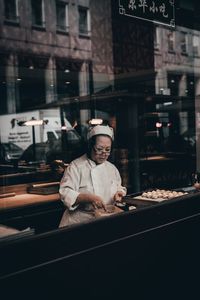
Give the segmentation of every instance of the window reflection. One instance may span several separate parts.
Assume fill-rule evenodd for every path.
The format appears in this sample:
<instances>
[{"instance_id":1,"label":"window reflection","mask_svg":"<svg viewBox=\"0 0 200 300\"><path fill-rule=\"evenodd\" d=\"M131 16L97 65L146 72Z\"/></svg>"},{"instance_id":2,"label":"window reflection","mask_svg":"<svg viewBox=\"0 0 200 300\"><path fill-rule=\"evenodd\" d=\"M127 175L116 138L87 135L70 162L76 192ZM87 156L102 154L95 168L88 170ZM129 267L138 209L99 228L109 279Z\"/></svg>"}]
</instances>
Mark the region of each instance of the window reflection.
<instances>
[{"instance_id":1,"label":"window reflection","mask_svg":"<svg viewBox=\"0 0 200 300\"><path fill-rule=\"evenodd\" d=\"M83 1L79 2L34 0L20 6L17 1L4 1L1 13L4 18L3 30L4 34L0 40L0 126L1 152L1 175L19 172L30 170L42 173L40 179L45 178L45 172L50 172L56 160L66 164L85 151L85 144L90 119L100 119L114 127L115 137L114 150L110 158L119 168L130 191L137 191L151 186L151 171L156 173L158 169L153 164L149 170L147 160L159 160L161 170L166 168L162 163L170 157L180 170L182 164L176 159L186 155L192 169L198 160L199 138L199 96L200 92L199 55L199 21L191 16L196 10L190 5L185 8L185 2L180 1L180 6L176 13L176 26L172 27L119 15L118 1ZM41 126L30 127L21 125L32 118L45 121ZM8 24L8 20L20 20L20 24ZM148 174L148 180L141 177L143 173ZM190 170L188 167L185 171L189 177ZM167 184L164 179L158 184ZM125 167L123 159L127 162Z\"/></svg>"},{"instance_id":2,"label":"window reflection","mask_svg":"<svg viewBox=\"0 0 200 300\"><path fill-rule=\"evenodd\" d=\"M88 35L90 30L90 25L89 12L88 8L83 7L79 7L78 11L79 13L79 32L80 34L84 34Z\"/></svg>"},{"instance_id":3,"label":"window reflection","mask_svg":"<svg viewBox=\"0 0 200 300\"><path fill-rule=\"evenodd\" d=\"M39 26L43 27L45 25L44 8L44 1L42 0L31 0L32 19L32 25L35 26Z\"/></svg>"},{"instance_id":4,"label":"window reflection","mask_svg":"<svg viewBox=\"0 0 200 300\"><path fill-rule=\"evenodd\" d=\"M199 50L200 44L200 39L198 35L194 34L192 40L193 49L193 53L194 57L197 56L199 56L200 51L199 53L200 48Z\"/></svg>"},{"instance_id":5,"label":"window reflection","mask_svg":"<svg viewBox=\"0 0 200 300\"><path fill-rule=\"evenodd\" d=\"M169 51L174 51L175 43L175 32L173 31L169 31L167 36L168 50Z\"/></svg>"},{"instance_id":6,"label":"window reflection","mask_svg":"<svg viewBox=\"0 0 200 300\"><path fill-rule=\"evenodd\" d=\"M4 0L4 11L5 19L8 21L18 22L19 20L19 16L18 9L19 1L17 0Z\"/></svg>"},{"instance_id":7,"label":"window reflection","mask_svg":"<svg viewBox=\"0 0 200 300\"><path fill-rule=\"evenodd\" d=\"M67 3L66 3L62 1L56 1L56 14L57 30L60 31L68 31L68 7Z\"/></svg>"}]
</instances>

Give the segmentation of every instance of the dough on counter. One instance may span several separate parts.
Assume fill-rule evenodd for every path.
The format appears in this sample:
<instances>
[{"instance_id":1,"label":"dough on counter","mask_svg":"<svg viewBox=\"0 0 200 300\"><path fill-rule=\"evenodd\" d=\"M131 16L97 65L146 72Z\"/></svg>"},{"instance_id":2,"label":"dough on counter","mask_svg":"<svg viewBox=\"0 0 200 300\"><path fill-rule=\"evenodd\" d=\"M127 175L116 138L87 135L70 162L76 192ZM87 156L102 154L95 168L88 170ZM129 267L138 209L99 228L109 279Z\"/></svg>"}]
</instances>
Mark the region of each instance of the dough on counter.
<instances>
[{"instance_id":1,"label":"dough on counter","mask_svg":"<svg viewBox=\"0 0 200 300\"><path fill-rule=\"evenodd\" d=\"M188 194L187 192L183 192L179 191L179 192L171 190L157 189L155 190L150 191L146 192L143 192L141 195L141 197L152 199L171 199L177 197L184 196L182 195Z\"/></svg>"},{"instance_id":2,"label":"dough on counter","mask_svg":"<svg viewBox=\"0 0 200 300\"><path fill-rule=\"evenodd\" d=\"M102 208L96 209L95 211L95 215L96 217L107 216L121 212L123 212L123 210L114 205L106 205L106 211Z\"/></svg>"}]
</instances>

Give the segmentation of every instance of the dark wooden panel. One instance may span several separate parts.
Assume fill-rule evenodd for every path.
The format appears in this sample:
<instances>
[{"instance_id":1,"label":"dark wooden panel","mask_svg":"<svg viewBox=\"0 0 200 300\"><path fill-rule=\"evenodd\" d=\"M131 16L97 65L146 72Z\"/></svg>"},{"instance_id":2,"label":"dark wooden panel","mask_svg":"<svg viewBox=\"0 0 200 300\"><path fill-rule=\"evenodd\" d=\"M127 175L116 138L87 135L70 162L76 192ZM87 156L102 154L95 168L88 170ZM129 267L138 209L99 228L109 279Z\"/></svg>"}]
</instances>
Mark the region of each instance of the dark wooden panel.
<instances>
[{"instance_id":1,"label":"dark wooden panel","mask_svg":"<svg viewBox=\"0 0 200 300\"><path fill-rule=\"evenodd\" d=\"M1 294L6 293L7 299L11 299L13 295L24 299L28 296L33 297L51 298L52 296L56 299L66 297L66 299L79 299L86 296L95 299L104 299L108 297L112 299L130 299L129 294L138 299L178 299L185 295L190 300L198 291L196 272L199 266L199 253L200 247L198 240L200 225L200 208L199 193L164 202L163 203L105 218L82 225L77 225L37 235L0 245L0 274Z\"/></svg>"}]
</instances>

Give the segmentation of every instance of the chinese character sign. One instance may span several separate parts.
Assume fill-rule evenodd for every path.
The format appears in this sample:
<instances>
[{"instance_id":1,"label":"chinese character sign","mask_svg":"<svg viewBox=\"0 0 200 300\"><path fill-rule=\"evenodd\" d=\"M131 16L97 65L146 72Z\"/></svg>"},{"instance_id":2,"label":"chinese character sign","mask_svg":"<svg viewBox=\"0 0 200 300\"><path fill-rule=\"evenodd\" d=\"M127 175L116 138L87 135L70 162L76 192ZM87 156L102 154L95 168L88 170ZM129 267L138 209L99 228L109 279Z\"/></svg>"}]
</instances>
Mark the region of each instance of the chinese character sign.
<instances>
[{"instance_id":1,"label":"chinese character sign","mask_svg":"<svg viewBox=\"0 0 200 300\"><path fill-rule=\"evenodd\" d=\"M175 18L174 1L176 0L118 0L119 2L119 14L126 16L138 18L140 19L149 21L162 24L173 27L175 26Z\"/></svg>"}]
</instances>

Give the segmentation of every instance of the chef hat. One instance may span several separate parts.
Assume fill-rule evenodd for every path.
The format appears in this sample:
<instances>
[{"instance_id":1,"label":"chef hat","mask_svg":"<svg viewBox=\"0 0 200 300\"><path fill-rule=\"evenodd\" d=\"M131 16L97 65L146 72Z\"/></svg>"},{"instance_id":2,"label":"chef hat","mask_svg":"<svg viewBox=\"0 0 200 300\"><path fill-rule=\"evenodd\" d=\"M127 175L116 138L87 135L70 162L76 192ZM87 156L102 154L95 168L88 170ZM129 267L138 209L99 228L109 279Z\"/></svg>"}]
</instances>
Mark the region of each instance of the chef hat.
<instances>
[{"instance_id":1,"label":"chef hat","mask_svg":"<svg viewBox=\"0 0 200 300\"><path fill-rule=\"evenodd\" d=\"M107 135L107 136L111 137L112 140L114 140L114 135L113 128L107 125L96 125L98 126L91 127L88 132L87 137L88 140L94 136L97 135Z\"/></svg>"}]
</instances>

